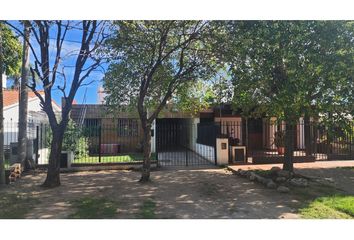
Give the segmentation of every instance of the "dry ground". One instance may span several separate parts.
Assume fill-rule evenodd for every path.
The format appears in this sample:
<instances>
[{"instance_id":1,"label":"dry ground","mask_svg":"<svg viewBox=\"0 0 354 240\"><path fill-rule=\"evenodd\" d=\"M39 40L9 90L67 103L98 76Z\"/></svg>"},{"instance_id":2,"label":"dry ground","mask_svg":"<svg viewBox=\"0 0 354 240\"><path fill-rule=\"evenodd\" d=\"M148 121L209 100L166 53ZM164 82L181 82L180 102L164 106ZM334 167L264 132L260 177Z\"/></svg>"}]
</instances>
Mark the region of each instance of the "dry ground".
<instances>
[{"instance_id":1,"label":"dry ground","mask_svg":"<svg viewBox=\"0 0 354 240\"><path fill-rule=\"evenodd\" d=\"M25 215L25 218L67 218L76 211L72 201L86 198L105 199L116 202L118 206L114 218L139 218L142 207L145 203L152 204L152 209L146 211L153 211L152 216L156 218L274 218L297 218L298 216L291 207L296 201L292 195L279 193L274 190L265 189L264 187L233 175L228 170L217 168L218 169L173 169L156 171L152 172L152 182L143 185L137 181L140 177L140 172L115 170L109 171L87 172L68 173L62 174L62 186L54 189L44 189L38 186L44 181L45 173L25 176L15 183L0 191L0 195L13 194L37 200Z\"/></svg>"}]
</instances>

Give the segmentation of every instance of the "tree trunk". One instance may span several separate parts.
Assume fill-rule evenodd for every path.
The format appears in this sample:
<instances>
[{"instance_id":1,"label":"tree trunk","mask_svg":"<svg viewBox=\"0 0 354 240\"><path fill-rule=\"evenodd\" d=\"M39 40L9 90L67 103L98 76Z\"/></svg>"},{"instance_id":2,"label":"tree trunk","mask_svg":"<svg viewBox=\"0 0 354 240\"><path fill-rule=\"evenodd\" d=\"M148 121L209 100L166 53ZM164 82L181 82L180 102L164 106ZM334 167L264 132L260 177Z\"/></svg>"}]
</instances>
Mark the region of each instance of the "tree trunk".
<instances>
[{"instance_id":1,"label":"tree trunk","mask_svg":"<svg viewBox=\"0 0 354 240\"><path fill-rule=\"evenodd\" d=\"M3 117L3 92L2 79L3 81L2 75L4 71L3 68L3 51L2 47L1 24L0 25L0 185L2 185L6 183L5 178L5 171L4 152L4 136Z\"/></svg>"},{"instance_id":2,"label":"tree trunk","mask_svg":"<svg viewBox=\"0 0 354 240\"><path fill-rule=\"evenodd\" d=\"M143 122L142 120L143 136L143 156L144 158L142 170L142 175L140 180L138 181L143 182L148 182L150 179L151 158L151 124L144 120Z\"/></svg>"},{"instance_id":3,"label":"tree trunk","mask_svg":"<svg viewBox=\"0 0 354 240\"><path fill-rule=\"evenodd\" d=\"M306 115L305 113L304 120L304 134L305 146L305 150L306 156L311 156L312 154L312 146L311 131L310 118L307 113Z\"/></svg>"},{"instance_id":4,"label":"tree trunk","mask_svg":"<svg viewBox=\"0 0 354 240\"><path fill-rule=\"evenodd\" d=\"M293 172L293 162L294 142L295 124L289 121L286 121L285 140L285 150L284 157L283 170L287 170L288 171Z\"/></svg>"},{"instance_id":5,"label":"tree trunk","mask_svg":"<svg viewBox=\"0 0 354 240\"><path fill-rule=\"evenodd\" d=\"M65 127L60 126L56 129L58 130L53 131L53 135L50 152L48 169L47 174L47 176L45 182L41 185L44 187L50 187L48 188L56 187L60 185L60 161L62 148L62 144L64 135Z\"/></svg>"},{"instance_id":6,"label":"tree trunk","mask_svg":"<svg viewBox=\"0 0 354 240\"><path fill-rule=\"evenodd\" d=\"M23 169L28 168L33 168L32 164L28 158L27 160L27 130L28 96L27 85L28 81L29 69L29 45L28 41L30 36L30 28L25 20L24 26L24 30L25 38L23 42L23 51L22 60L21 79L20 89L19 104L19 116L18 147L18 157L17 162L20 163Z\"/></svg>"}]
</instances>

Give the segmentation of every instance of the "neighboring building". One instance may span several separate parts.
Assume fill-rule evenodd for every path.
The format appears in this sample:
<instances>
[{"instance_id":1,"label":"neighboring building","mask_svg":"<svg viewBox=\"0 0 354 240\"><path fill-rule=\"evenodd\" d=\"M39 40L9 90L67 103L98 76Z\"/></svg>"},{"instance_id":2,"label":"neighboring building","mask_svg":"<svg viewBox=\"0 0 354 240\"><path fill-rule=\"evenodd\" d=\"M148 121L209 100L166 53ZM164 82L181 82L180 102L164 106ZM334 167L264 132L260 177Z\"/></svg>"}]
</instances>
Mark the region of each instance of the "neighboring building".
<instances>
[{"instance_id":1,"label":"neighboring building","mask_svg":"<svg viewBox=\"0 0 354 240\"><path fill-rule=\"evenodd\" d=\"M14 122L18 122L19 116L19 90L7 89L3 89L4 107L4 123ZM40 105L40 100L32 91L28 91L28 120L36 122L47 122L47 117L45 113L42 109ZM59 114L61 110L61 107L53 101L53 109L56 114ZM39 91L39 92L44 98L44 91Z\"/></svg>"},{"instance_id":2,"label":"neighboring building","mask_svg":"<svg viewBox=\"0 0 354 240\"><path fill-rule=\"evenodd\" d=\"M38 159L36 159L40 165L47 163L48 150L44 139L46 134L44 130L48 128L48 119L46 113L42 110L39 99L32 91L28 91L28 127L27 125L28 152L29 156L33 156L35 141L37 139L39 144L38 149ZM19 90L15 89L3 89L4 110L3 108L4 116L4 141L5 159L7 160L11 159L10 163L16 161L16 147L18 139L19 104ZM61 111L61 107L53 101L53 109L56 114L59 115ZM44 98L44 91L39 91L39 92ZM43 137L39 139L41 135Z\"/></svg>"}]
</instances>

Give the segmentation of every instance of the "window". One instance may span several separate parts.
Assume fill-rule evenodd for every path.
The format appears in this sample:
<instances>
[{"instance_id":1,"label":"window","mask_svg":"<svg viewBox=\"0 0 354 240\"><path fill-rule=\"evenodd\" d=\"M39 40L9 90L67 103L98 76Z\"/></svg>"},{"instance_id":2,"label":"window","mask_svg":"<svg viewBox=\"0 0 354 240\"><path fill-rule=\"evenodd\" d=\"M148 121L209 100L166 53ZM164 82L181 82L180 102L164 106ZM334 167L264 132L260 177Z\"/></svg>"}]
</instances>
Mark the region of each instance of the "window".
<instances>
[{"instance_id":1,"label":"window","mask_svg":"<svg viewBox=\"0 0 354 240\"><path fill-rule=\"evenodd\" d=\"M101 124L100 123L99 119L84 119L84 126L87 128L97 127Z\"/></svg>"},{"instance_id":2,"label":"window","mask_svg":"<svg viewBox=\"0 0 354 240\"><path fill-rule=\"evenodd\" d=\"M118 136L123 137L127 137L138 136L138 123L137 119L118 119Z\"/></svg>"},{"instance_id":3,"label":"window","mask_svg":"<svg viewBox=\"0 0 354 240\"><path fill-rule=\"evenodd\" d=\"M100 134L100 127L101 123L100 119L84 119L84 126L83 131L84 129L84 135L87 137L98 137Z\"/></svg>"}]
</instances>

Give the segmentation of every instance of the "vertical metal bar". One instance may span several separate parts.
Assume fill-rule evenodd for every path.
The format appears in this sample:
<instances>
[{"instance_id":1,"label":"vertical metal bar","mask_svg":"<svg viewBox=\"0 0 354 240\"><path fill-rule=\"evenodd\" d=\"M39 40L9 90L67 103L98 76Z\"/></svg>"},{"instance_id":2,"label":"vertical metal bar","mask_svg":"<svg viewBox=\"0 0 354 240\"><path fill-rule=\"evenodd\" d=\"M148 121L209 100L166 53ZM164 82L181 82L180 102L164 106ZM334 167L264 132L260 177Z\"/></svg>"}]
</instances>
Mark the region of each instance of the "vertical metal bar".
<instances>
[{"instance_id":1,"label":"vertical metal bar","mask_svg":"<svg viewBox=\"0 0 354 240\"><path fill-rule=\"evenodd\" d=\"M38 165L39 153L39 126L36 126L36 147L35 151L36 151L35 153L36 157L35 164Z\"/></svg>"},{"instance_id":2,"label":"vertical metal bar","mask_svg":"<svg viewBox=\"0 0 354 240\"><path fill-rule=\"evenodd\" d=\"M186 157L186 166L188 166L188 159L189 161L188 156L188 140L187 127L186 125L182 123L182 129L183 133L185 136L185 141Z\"/></svg>"},{"instance_id":3,"label":"vertical metal bar","mask_svg":"<svg viewBox=\"0 0 354 240\"><path fill-rule=\"evenodd\" d=\"M214 140L213 139L214 143L214 155L215 167L217 164L217 138L218 132L217 134L218 129L217 129L218 127L217 126L218 122L217 124L213 124L214 132L213 136ZM221 120L220 122L220 128L219 128L221 132Z\"/></svg>"},{"instance_id":4,"label":"vertical metal bar","mask_svg":"<svg viewBox=\"0 0 354 240\"><path fill-rule=\"evenodd\" d=\"M100 124L98 128L99 134L99 164L101 161L101 149L102 151L101 146L101 139L102 135L101 132L102 128L101 130L101 126Z\"/></svg>"}]
</instances>

